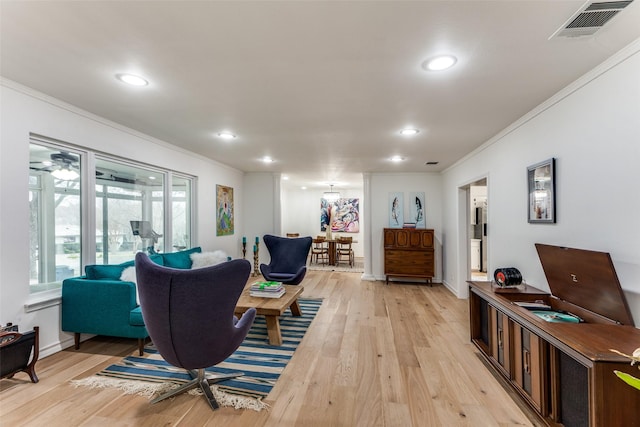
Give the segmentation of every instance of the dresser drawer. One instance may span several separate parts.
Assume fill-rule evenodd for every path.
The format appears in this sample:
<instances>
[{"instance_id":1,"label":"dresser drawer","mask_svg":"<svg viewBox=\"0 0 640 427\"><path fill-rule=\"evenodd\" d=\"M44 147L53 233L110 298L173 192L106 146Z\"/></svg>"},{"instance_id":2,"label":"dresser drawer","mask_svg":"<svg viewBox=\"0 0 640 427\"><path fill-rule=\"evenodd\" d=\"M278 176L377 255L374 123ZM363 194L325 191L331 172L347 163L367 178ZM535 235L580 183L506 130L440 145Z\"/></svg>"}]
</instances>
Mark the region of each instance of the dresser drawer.
<instances>
[{"instance_id":1,"label":"dresser drawer","mask_svg":"<svg viewBox=\"0 0 640 427\"><path fill-rule=\"evenodd\" d=\"M416 251L408 250L390 249L385 251L385 274L399 274L408 275L433 276L434 256L433 250Z\"/></svg>"}]
</instances>

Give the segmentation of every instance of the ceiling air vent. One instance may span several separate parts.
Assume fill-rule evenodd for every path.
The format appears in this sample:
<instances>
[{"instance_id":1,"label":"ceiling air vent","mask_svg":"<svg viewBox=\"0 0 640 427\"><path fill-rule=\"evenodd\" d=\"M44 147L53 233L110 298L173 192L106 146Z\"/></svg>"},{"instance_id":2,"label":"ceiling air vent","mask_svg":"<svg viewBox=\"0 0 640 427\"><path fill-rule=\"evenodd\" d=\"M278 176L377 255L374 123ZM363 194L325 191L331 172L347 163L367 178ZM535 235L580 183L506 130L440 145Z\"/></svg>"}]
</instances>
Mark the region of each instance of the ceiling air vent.
<instances>
[{"instance_id":1,"label":"ceiling air vent","mask_svg":"<svg viewBox=\"0 0 640 427\"><path fill-rule=\"evenodd\" d=\"M579 10L559 29L549 39L556 37L577 37L593 35L610 20L626 7L634 0L626 1L596 2L588 2Z\"/></svg>"}]
</instances>

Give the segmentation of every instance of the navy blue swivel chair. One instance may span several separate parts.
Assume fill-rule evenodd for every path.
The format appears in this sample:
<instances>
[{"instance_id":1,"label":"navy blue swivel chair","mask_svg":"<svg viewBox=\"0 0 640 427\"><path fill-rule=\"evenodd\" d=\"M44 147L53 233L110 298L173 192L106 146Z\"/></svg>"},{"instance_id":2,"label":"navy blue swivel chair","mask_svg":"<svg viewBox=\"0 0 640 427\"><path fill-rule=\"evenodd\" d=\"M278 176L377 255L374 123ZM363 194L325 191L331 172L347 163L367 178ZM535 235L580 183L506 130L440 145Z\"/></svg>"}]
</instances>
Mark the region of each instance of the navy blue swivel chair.
<instances>
[{"instance_id":1,"label":"navy blue swivel chair","mask_svg":"<svg viewBox=\"0 0 640 427\"><path fill-rule=\"evenodd\" d=\"M269 264L260 264L260 270L265 280L282 282L284 284L297 285L302 281L306 273L306 268L307 258L311 247L312 241L312 237L287 238L271 235L264 235L263 240L270 254L271 259Z\"/></svg>"},{"instance_id":2,"label":"navy blue swivel chair","mask_svg":"<svg viewBox=\"0 0 640 427\"><path fill-rule=\"evenodd\" d=\"M218 364L235 352L247 335L256 315L255 308L248 309L239 320L233 315L236 304L247 282L251 268L249 261L238 259L208 267L190 270L178 269L161 266L152 262L145 253L137 253L135 260L138 290L143 318L150 337L161 356L169 363L187 370L194 380L151 400L155 403L193 388L200 387L211 408L215 410L218 406L209 385L227 379L243 375L238 373L212 378L205 377L205 368Z\"/></svg>"}]
</instances>

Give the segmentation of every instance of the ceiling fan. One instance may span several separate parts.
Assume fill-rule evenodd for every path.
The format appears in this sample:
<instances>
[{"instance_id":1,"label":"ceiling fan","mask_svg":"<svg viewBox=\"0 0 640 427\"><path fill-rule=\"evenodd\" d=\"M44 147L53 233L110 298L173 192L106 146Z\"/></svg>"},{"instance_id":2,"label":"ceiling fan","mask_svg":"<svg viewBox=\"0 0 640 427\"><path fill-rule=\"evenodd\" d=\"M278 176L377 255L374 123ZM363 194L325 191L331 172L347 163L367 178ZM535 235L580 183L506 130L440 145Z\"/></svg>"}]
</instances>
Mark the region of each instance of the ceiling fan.
<instances>
[{"instance_id":1,"label":"ceiling fan","mask_svg":"<svg viewBox=\"0 0 640 427\"><path fill-rule=\"evenodd\" d=\"M51 160L33 161L30 162L32 170L43 171L51 173L56 179L71 181L77 179L79 176L79 156L64 151L51 153L49 157ZM42 167L37 167L34 165L39 165Z\"/></svg>"},{"instance_id":2,"label":"ceiling fan","mask_svg":"<svg viewBox=\"0 0 640 427\"><path fill-rule=\"evenodd\" d=\"M48 158L42 154L38 155L31 152L31 159L41 157L43 160L35 160L30 162L30 169L37 171L50 173L55 178L60 180L71 181L76 180L80 175L79 155L73 154L66 151L61 151L49 154ZM104 181L131 184L136 184L149 185L148 182L142 181L138 179L133 175L101 167L96 167L95 173L96 179Z\"/></svg>"}]
</instances>

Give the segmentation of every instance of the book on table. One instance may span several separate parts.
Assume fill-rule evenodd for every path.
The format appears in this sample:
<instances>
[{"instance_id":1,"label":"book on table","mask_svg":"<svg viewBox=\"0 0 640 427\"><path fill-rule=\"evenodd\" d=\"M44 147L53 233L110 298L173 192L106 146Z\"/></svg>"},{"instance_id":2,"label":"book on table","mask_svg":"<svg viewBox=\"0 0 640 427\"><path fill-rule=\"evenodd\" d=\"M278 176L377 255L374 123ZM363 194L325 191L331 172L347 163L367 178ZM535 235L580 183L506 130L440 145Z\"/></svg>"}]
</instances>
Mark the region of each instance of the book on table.
<instances>
[{"instance_id":1,"label":"book on table","mask_svg":"<svg viewBox=\"0 0 640 427\"><path fill-rule=\"evenodd\" d=\"M271 281L258 281L251 285L249 292L250 296L272 298L278 298L285 294L285 289L281 282Z\"/></svg>"}]
</instances>

